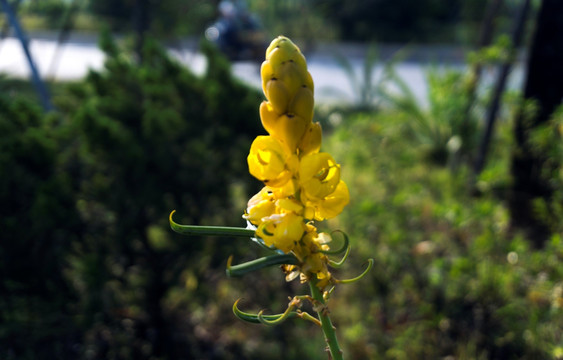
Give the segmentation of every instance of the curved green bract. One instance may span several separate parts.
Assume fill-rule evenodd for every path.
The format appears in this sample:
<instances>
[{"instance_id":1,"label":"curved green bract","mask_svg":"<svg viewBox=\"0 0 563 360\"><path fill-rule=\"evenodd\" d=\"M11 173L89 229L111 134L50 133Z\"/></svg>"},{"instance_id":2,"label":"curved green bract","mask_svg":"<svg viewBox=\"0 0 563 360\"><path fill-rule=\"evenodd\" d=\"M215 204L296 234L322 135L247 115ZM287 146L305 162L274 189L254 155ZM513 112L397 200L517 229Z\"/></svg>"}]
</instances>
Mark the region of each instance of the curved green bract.
<instances>
[{"instance_id":1,"label":"curved green bract","mask_svg":"<svg viewBox=\"0 0 563 360\"><path fill-rule=\"evenodd\" d=\"M328 264L332 267L335 268L339 269L338 268L342 267L342 266L346 260L350 252L351 247L349 245L346 249L346 251L341 260L339 261L328 260Z\"/></svg>"},{"instance_id":2,"label":"curved green bract","mask_svg":"<svg viewBox=\"0 0 563 360\"><path fill-rule=\"evenodd\" d=\"M222 236L245 237L255 237L255 231L251 229L235 227L204 226L184 225L179 224L173 221L173 215L175 212L175 210L170 213L169 220L170 225L173 230L178 233L183 235L192 236Z\"/></svg>"},{"instance_id":3,"label":"curved green bract","mask_svg":"<svg viewBox=\"0 0 563 360\"><path fill-rule=\"evenodd\" d=\"M334 250L321 250L322 253L326 255L337 255L342 253L346 251L347 253L349 250L349 239L347 235L347 234L340 230L336 230L332 232L331 231L331 235L336 232L337 232L341 233L344 237L344 243L340 249Z\"/></svg>"},{"instance_id":4,"label":"curved green bract","mask_svg":"<svg viewBox=\"0 0 563 360\"><path fill-rule=\"evenodd\" d=\"M273 325L278 324L290 318L296 317L298 314L297 312L287 311L281 314L269 315L263 315L262 311L258 314L252 314L241 311L238 307L239 299L233 304L233 312L238 318L242 320L250 323L261 324Z\"/></svg>"},{"instance_id":5,"label":"curved green bract","mask_svg":"<svg viewBox=\"0 0 563 360\"><path fill-rule=\"evenodd\" d=\"M372 259L368 259L368 266L365 271L358 276L354 278L342 280L337 280L337 283L341 283L346 284L355 282L361 279L370 271L374 264L374 260Z\"/></svg>"},{"instance_id":6,"label":"curved green bract","mask_svg":"<svg viewBox=\"0 0 563 360\"><path fill-rule=\"evenodd\" d=\"M231 267L232 256L228 262L226 271L228 276L233 277L241 276L249 272L255 271L263 268L275 265L288 264L297 265L299 262L295 256L291 254L278 254L264 257L254 260L237 265Z\"/></svg>"}]
</instances>

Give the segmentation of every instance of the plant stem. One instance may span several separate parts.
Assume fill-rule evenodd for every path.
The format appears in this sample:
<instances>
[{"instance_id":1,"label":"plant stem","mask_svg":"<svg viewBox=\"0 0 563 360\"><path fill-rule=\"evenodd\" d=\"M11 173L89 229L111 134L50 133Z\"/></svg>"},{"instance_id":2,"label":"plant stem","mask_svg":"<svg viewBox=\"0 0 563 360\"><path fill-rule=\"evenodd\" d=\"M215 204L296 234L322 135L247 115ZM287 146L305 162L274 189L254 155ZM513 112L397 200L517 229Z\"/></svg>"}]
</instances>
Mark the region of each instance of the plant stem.
<instances>
[{"instance_id":1,"label":"plant stem","mask_svg":"<svg viewBox=\"0 0 563 360\"><path fill-rule=\"evenodd\" d=\"M312 298L319 304L314 304L321 323L321 325L326 341L328 345L332 360L343 360L343 355L337 340L334 326L333 326L329 316L329 312L324 299L321 290L316 286L317 280L309 282Z\"/></svg>"}]
</instances>

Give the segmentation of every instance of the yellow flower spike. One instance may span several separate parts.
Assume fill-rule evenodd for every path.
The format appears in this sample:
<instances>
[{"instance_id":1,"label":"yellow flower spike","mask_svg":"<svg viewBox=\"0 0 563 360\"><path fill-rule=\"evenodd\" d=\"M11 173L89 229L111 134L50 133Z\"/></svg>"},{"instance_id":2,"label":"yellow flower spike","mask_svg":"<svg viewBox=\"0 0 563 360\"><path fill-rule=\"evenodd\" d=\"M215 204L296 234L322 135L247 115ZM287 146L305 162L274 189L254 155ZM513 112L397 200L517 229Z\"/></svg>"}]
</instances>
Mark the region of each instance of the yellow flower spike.
<instances>
[{"instance_id":1,"label":"yellow flower spike","mask_svg":"<svg viewBox=\"0 0 563 360\"><path fill-rule=\"evenodd\" d=\"M327 196L334 192L340 181L340 167L335 161L329 153L315 153L304 156L301 160L299 171L300 179L300 184L308 197L319 200L323 199Z\"/></svg>"},{"instance_id":2,"label":"yellow flower spike","mask_svg":"<svg viewBox=\"0 0 563 360\"><path fill-rule=\"evenodd\" d=\"M288 182L291 177L291 173L286 168L286 161L288 156L279 141L272 137L268 136L258 136L253 142L247 160L249 168L249 172L259 180L270 186L281 186Z\"/></svg>"},{"instance_id":3,"label":"yellow flower spike","mask_svg":"<svg viewBox=\"0 0 563 360\"><path fill-rule=\"evenodd\" d=\"M319 152L321 146L322 138L322 131L320 123L316 122L315 123L311 123L303 136L299 145L300 155L303 156L308 154L315 153Z\"/></svg>"}]
</instances>

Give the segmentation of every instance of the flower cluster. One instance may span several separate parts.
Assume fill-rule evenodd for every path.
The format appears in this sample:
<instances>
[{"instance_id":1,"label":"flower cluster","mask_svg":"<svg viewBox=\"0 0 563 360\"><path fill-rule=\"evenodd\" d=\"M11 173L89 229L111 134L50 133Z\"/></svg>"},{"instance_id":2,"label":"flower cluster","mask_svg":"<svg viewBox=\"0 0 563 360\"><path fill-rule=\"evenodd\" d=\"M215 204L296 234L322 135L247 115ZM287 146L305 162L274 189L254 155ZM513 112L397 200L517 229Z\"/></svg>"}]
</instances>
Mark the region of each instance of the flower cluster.
<instances>
[{"instance_id":1,"label":"flower cluster","mask_svg":"<svg viewBox=\"0 0 563 360\"><path fill-rule=\"evenodd\" d=\"M320 152L322 135L320 123L313 122L314 86L305 58L297 46L288 38L281 36L274 39L266 51L266 59L261 66L262 87L267 100L260 105L260 118L268 136L258 136L253 142L247 159L250 173L265 184L264 188L249 200L244 218L256 227L256 234L268 246L272 246L286 253L292 253L300 260L300 265L284 265L288 281L300 275L303 282L315 277L317 286L321 289L331 283L331 275L327 268L328 259L325 253L329 248L330 234L318 233L313 221L329 219L338 215L349 202L348 186L340 179L340 165L327 153Z\"/></svg>"}]
</instances>

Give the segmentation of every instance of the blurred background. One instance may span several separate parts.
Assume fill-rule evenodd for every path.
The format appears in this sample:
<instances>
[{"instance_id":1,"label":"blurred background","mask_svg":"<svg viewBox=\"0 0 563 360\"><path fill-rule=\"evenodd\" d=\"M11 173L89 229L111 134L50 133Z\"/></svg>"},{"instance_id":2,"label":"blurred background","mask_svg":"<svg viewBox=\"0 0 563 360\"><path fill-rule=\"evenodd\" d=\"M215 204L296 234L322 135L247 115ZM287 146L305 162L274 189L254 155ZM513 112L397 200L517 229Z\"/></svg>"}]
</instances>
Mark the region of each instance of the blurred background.
<instances>
[{"instance_id":1,"label":"blurred background","mask_svg":"<svg viewBox=\"0 0 563 360\"><path fill-rule=\"evenodd\" d=\"M227 278L224 267L230 254L236 263L254 259L264 253L250 241L228 238L183 237L170 231L167 215L176 208L175 221L186 224L245 226L242 216L248 199L262 187L247 171L246 156L255 136L264 134L258 114L261 94L259 70L268 43L279 34L288 36L303 50L316 86L315 120L323 125L323 148L339 162L352 199L342 215L319 226L347 232L353 249L346 267L334 272L338 279L360 274L367 258L375 258L375 268L359 283L338 286L331 298L331 312L346 359L563 359L563 66L563 2L556 0L431 0L307 1L0 0L0 359L327 359L321 332L309 323L290 320L277 327L262 327L237 321L230 308L238 298L246 311L284 312L289 296L308 292L298 281L287 283L278 267L237 278Z\"/></svg>"}]
</instances>

